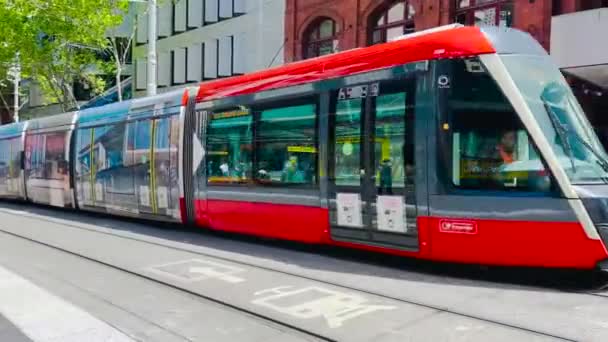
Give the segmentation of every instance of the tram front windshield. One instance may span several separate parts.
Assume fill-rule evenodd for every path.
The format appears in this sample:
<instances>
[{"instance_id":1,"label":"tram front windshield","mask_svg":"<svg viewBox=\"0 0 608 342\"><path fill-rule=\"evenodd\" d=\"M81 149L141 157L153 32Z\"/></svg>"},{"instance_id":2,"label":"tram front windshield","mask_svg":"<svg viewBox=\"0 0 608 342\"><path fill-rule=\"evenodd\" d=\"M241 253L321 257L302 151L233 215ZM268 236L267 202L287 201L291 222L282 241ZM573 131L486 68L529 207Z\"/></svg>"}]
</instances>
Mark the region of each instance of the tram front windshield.
<instances>
[{"instance_id":1,"label":"tram front windshield","mask_svg":"<svg viewBox=\"0 0 608 342\"><path fill-rule=\"evenodd\" d=\"M575 97L559 70L548 56L510 55L502 55L501 59L525 99L563 167L573 184L585 184L604 183L608 182L608 157Z\"/></svg>"}]
</instances>

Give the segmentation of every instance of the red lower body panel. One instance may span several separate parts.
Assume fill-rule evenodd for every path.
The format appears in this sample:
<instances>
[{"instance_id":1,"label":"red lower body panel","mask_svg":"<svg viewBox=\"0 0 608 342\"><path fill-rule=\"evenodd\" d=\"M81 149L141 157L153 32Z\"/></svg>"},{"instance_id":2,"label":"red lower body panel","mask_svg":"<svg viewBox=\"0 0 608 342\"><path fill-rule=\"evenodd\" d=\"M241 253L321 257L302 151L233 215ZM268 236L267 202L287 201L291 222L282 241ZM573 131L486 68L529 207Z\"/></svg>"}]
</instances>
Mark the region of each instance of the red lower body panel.
<instances>
[{"instance_id":1,"label":"red lower body panel","mask_svg":"<svg viewBox=\"0 0 608 342\"><path fill-rule=\"evenodd\" d=\"M180 206L180 210L181 220L183 224L187 224L186 220L187 216L186 209L186 204L185 200L182 196L179 201Z\"/></svg>"},{"instance_id":2,"label":"red lower body panel","mask_svg":"<svg viewBox=\"0 0 608 342\"><path fill-rule=\"evenodd\" d=\"M419 252L415 253L360 244L340 242L335 242L336 245L406 256L410 256L439 261L502 266L519 266L588 269L594 268L598 262L608 258L608 253L602 241L589 239L585 234L581 225L575 222L540 222L485 220L466 220L476 225L476 230L468 232L446 232L439 228L444 218L432 217L418 217L419 241Z\"/></svg>"},{"instance_id":3,"label":"red lower body panel","mask_svg":"<svg viewBox=\"0 0 608 342\"><path fill-rule=\"evenodd\" d=\"M436 217L418 217L419 247L418 252L412 252L363 244L330 240L328 209L306 206L215 200L202 201L197 200L195 204L195 221L197 225L219 230L310 243L325 243L377 252L441 261L489 265L550 267L591 269L600 261L608 258L608 253L602 241L587 238L580 224L575 222L540 222L493 220L453 220ZM462 222L461 226L455 225L456 229L442 229L444 222Z\"/></svg>"},{"instance_id":4,"label":"red lower body panel","mask_svg":"<svg viewBox=\"0 0 608 342\"><path fill-rule=\"evenodd\" d=\"M328 211L322 208L306 206L243 202L219 200L211 200L203 201L197 200L195 204L196 216L195 221L197 225L219 230L289 240L311 243L327 243L329 239L329 224Z\"/></svg>"},{"instance_id":5,"label":"red lower body panel","mask_svg":"<svg viewBox=\"0 0 608 342\"><path fill-rule=\"evenodd\" d=\"M475 233L466 233L444 232L440 229L441 218L429 217L420 217L418 223L430 230L430 255L433 260L437 260L495 265L582 268L593 268L598 261L608 258L608 254L605 247L601 241L589 239L580 224L576 222L541 222L494 220L474 220L477 226Z\"/></svg>"}]
</instances>

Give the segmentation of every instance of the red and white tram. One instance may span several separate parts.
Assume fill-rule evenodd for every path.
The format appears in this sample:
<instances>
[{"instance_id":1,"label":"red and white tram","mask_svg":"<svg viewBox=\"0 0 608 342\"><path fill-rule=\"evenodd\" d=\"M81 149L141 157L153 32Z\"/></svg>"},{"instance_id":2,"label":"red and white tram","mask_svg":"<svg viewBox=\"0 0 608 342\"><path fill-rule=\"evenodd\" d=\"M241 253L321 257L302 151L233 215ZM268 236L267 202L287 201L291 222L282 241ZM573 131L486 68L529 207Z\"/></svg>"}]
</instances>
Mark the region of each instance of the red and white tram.
<instances>
[{"instance_id":1,"label":"red and white tram","mask_svg":"<svg viewBox=\"0 0 608 342\"><path fill-rule=\"evenodd\" d=\"M321 244L331 244L426 259L492 265L559 267L588 269L608 266L608 158L565 80L541 46L526 33L504 28L451 27L412 35L400 40L295 63L247 75L222 79L166 94L0 127L0 196L23 199L58 206L169 221L179 221L204 228Z\"/></svg>"}]
</instances>

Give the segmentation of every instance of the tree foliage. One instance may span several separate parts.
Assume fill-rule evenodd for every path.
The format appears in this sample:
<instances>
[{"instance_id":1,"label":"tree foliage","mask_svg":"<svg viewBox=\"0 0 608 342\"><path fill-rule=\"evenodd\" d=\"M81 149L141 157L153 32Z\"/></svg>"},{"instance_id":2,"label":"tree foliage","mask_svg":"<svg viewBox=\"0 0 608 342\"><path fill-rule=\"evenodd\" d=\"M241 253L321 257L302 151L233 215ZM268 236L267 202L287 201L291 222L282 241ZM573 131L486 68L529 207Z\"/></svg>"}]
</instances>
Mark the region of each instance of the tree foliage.
<instances>
[{"instance_id":1,"label":"tree foliage","mask_svg":"<svg viewBox=\"0 0 608 342\"><path fill-rule=\"evenodd\" d=\"M52 101L60 103L66 111L77 106L71 86L77 81L86 83L94 89L104 87L103 81L96 71L106 69L98 55L111 44L107 37L109 30L120 25L128 11L129 0L0 0L0 60L0 64L6 65L14 62L17 56L24 75L36 81L42 88L45 96Z\"/></svg>"}]
</instances>

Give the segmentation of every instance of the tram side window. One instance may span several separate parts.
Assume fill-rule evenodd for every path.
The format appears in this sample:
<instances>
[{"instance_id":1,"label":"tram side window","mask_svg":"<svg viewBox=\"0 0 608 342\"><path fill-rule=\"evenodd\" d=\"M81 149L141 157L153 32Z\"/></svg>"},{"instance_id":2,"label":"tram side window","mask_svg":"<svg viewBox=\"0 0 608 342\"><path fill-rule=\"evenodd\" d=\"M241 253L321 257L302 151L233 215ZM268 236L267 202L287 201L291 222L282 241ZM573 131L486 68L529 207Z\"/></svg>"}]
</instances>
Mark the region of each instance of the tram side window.
<instances>
[{"instance_id":1,"label":"tram side window","mask_svg":"<svg viewBox=\"0 0 608 342\"><path fill-rule=\"evenodd\" d=\"M10 140L0 140L0 178L5 178L9 177L9 173L10 157L9 153L10 151L8 145L10 144Z\"/></svg>"},{"instance_id":2,"label":"tram side window","mask_svg":"<svg viewBox=\"0 0 608 342\"><path fill-rule=\"evenodd\" d=\"M29 172L28 176L31 178L54 179L62 180L68 173L68 165L65 154L65 132L60 132L56 133L52 133L32 135L27 136L26 146L28 146L29 162Z\"/></svg>"},{"instance_id":3,"label":"tram side window","mask_svg":"<svg viewBox=\"0 0 608 342\"><path fill-rule=\"evenodd\" d=\"M336 102L335 123L334 161L335 169L330 172L330 178L339 186L360 186L361 179L361 175L360 171L362 167L361 160L361 113L362 99L349 99Z\"/></svg>"},{"instance_id":4,"label":"tram side window","mask_svg":"<svg viewBox=\"0 0 608 342\"><path fill-rule=\"evenodd\" d=\"M65 154L66 142L66 133L63 132L46 134L45 173L45 178L50 179L63 179L64 176L68 174L68 165Z\"/></svg>"},{"instance_id":5,"label":"tram side window","mask_svg":"<svg viewBox=\"0 0 608 342\"><path fill-rule=\"evenodd\" d=\"M448 102L450 116L443 124L444 141L451 145L447 154L451 156L451 182L455 187L465 189L499 191L549 192L551 188L551 179L548 174L536 148L516 113L494 81L477 60L452 60L452 77Z\"/></svg>"},{"instance_id":6,"label":"tram side window","mask_svg":"<svg viewBox=\"0 0 608 342\"><path fill-rule=\"evenodd\" d=\"M258 183L271 183L308 185L317 184L317 153L316 128L317 105L312 103L300 105L274 108L261 111L257 128L256 154L257 160L255 177Z\"/></svg>"},{"instance_id":7,"label":"tram side window","mask_svg":"<svg viewBox=\"0 0 608 342\"><path fill-rule=\"evenodd\" d=\"M235 109L211 113L207 133L207 175L209 184L224 184L247 183L251 181L252 159L252 125L253 121L251 112L248 108L242 107Z\"/></svg>"},{"instance_id":8,"label":"tram side window","mask_svg":"<svg viewBox=\"0 0 608 342\"><path fill-rule=\"evenodd\" d=\"M27 135L25 144L26 146L26 164L27 176L30 178L42 178L43 170L42 166L43 154L44 150L42 146L43 146L43 135Z\"/></svg>"},{"instance_id":9,"label":"tram side window","mask_svg":"<svg viewBox=\"0 0 608 342\"><path fill-rule=\"evenodd\" d=\"M105 191L112 192L133 192L133 176L124 165L129 163L124 161L125 151L125 146L124 142L125 138L126 122L120 122L118 123L94 128L93 158L95 167L94 171L96 182L104 182ZM88 159L91 152L86 152L84 157ZM105 201L109 201L108 197Z\"/></svg>"},{"instance_id":10,"label":"tram side window","mask_svg":"<svg viewBox=\"0 0 608 342\"><path fill-rule=\"evenodd\" d=\"M134 150L149 150L151 143L151 120L142 120L136 121L135 130Z\"/></svg>"},{"instance_id":11,"label":"tram side window","mask_svg":"<svg viewBox=\"0 0 608 342\"><path fill-rule=\"evenodd\" d=\"M9 142L11 145L11 161L9 165L9 178L17 178L20 176L21 162L22 157L20 151L20 138L14 138Z\"/></svg>"},{"instance_id":12,"label":"tram side window","mask_svg":"<svg viewBox=\"0 0 608 342\"><path fill-rule=\"evenodd\" d=\"M123 157L125 129L126 125L124 122L95 128L95 144L94 148L96 153L98 165L96 171L97 172L119 168L123 166Z\"/></svg>"},{"instance_id":13,"label":"tram side window","mask_svg":"<svg viewBox=\"0 0 608 342\"><path fill-rule=\"evenodd\" d=\"M77 161L75 170L77 176L82 176L86 175L90 173L90 153L91 129L79 129L77 132Z\"/></svg>"}]
</instances>

